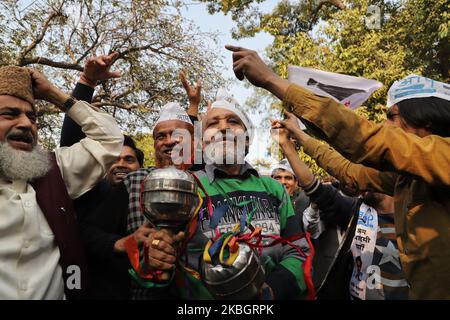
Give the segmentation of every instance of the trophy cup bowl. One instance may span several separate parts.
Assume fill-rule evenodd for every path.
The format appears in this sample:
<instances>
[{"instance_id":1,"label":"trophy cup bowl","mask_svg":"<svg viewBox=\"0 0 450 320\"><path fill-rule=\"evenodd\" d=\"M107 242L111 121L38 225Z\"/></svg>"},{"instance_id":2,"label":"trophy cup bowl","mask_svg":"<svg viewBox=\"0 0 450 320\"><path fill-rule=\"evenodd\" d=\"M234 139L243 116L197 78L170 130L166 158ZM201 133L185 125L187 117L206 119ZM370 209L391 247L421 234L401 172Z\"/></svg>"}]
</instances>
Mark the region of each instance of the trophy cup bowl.
<instances>
[{"instance_id":1,"label":"trophy cup bowl","mask_svg":"<svg viewBox=\"0 0 450 320\"><path fill-rule=\"evenodd\" d=\"M261 288L265 280L265 273L258 256L254 250L245 244L239 242L239 252L238 256L231 266L225 266L221 264L213 265L202 260L200 267L202 281L208 290L216 299L233 300L241 300L256 299L260 293Z\"/></svg>"},{"instance_id":2,"label":"trophy cup bowl","mask_svg":"<svg viewBox=\"0 0 450 320\"><path fill-rule=\"evenodd\" d=\"M191 174L173 167L152 170L144 181L142 196L142 201L145 217L156 226L163 229L178 230L182 229L191 219L199 202L196 182Z\"/></svg>"}]
</instances>

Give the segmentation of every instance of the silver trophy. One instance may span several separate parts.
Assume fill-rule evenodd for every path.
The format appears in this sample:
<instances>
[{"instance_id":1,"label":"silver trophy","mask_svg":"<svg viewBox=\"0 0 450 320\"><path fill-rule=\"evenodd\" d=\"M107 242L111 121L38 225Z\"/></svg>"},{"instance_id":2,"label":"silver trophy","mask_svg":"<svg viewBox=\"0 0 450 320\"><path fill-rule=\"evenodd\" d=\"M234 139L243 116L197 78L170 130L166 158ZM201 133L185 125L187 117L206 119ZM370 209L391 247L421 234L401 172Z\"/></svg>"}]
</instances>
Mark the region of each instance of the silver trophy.
<instances>
[{"instance_id":1,"label":"silver trophy","mask_svg":"<svg viewBox=\"0 0 450 320\"><path fill-rule=\"evenodd\" d=\"M202 281L208 290L216 299L235 300L257 299L260 293L263 284L265 280L265 273L259 257L254 250L244 243L239 243L239 252L238 256L231 266L225 266L221 264L214 265L202 260L200 268Z\"/></svg>"},{"instance_id":2,"label":"silver trophy","mask_svg":"<svg viewBox=\"0 0 450 320\"><path fill-rule=\"evenodd\" d=\"M171 167L156 169L149 173L144 182L142 194L142 202L145 217L157 227L162 229L169 230L171 233L182 230L190 220L194 214L199 202L197 190L197 184L194 178L187 172Z\"/></svg>"},{"instance_id":3,"label":"silver trophy","mask_svg":"<svg viewBox=\"0 0 450 320\"><path fill-rule=\"evenodd\" d=\"M179 170L174 167L167 167L169 168L156 169L150 172L144 181L142 193L141 197L141 201L145 216L154 226L172 236L176 233L184 229L193 216L200 200L199 200L196 181L189 173ZM165 271L160 278L163 280L169 280L169 274Z\"/></svg>"}]
</instances>

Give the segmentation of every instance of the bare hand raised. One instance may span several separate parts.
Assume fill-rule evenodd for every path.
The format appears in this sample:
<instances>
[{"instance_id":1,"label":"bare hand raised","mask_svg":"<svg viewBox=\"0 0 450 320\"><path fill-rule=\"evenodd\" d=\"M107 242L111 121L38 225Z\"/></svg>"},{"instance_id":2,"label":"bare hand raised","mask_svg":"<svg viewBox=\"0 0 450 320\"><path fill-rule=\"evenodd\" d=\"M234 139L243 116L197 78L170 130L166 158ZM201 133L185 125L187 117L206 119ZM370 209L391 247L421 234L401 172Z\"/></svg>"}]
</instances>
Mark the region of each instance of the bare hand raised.
<instances>
[{"instance_id":1,"label":"bare hand raised","mask_svg":"<svg viewBox=\"0 0 450 320\"><path fill-rule=\"evenodd\" d=\"M285 114L286 118L283 120L279 120L278 123L283 127L288 130L290 135L295 138L298 143L302 144L311 137L303 131L300 127L300 124L297 117L293 114L285 110Z\"/></svg>"},{"instance_id":2,"label":"bare hand raised","mask_svg":"<svg viewBox=\"0 0 450 320\"><path fill-rule=\"evenodd\" d=\"M274 77L278 77L264 62L259 56L256 51L251 50L236 46L226 45L225 48L233 52L233 70L236 76L239 80L243 80L245 76L252 84L256 86L265 88L270 79Z\"/></svg>"},{"instance_id":3,"label":"bare hand raised","mask_svg":"<svg viewBox=\"0 0 450 320\"><path fill-rule=\"evenodd\" d=\"M179 77L186 92L188 96L189 102L189 108L187 109L187 113L189 116L198 117L198 116L199 105L201 101L201 84L200 80L197 80L197 84L195 88L191 86L190 85L186 79L185 75L183 71L179 72Z\"/></svg>"},{"instance_id":4,"label":"bare hand raised","mask_svg":"<svg viewBox=\"0 0 450 320\"><path fill-rule=\"evenodd\" d=\"M283 145L289 142L290 142L289 136L289 132L278 120L272 119L271 120L272 127L270 132L272 137L279 145Z\"/></svg>"},{"instance_id":5,"label":"bare hand raised","mask_svg":"<svg viewBox=\"0 0 450 320\"><path fill-rule=\"evenodd\" d=\"M80 82L91 87L95 87L98 81L101 81L113 78L117 78L121 76L120 71L110 71L111 66L116 60L120 53L115 52L109 55L93 56L86 61L84 69L80 76Z\"/></svg>"},{"instance_id":6,"label":"bare hand raised","mask_svg":"<svg viewBox=\"0 0 450 320\"><path fill-rule=\"evenodd\" d=\"M182 70L179 74L180 79L189 99L190 105L199 105L201 100L201 84L200 80L197 80L197 82L196 87L192 87L188 82L183 71Z\"/></svg>"},{"instance_id":7,"label":"bare hand raised","mask_svg":"<svg viewBox=\"0 0 450 320\"><path fill-rule=\"evenodd\" d=\"M41 99L56 105L56 106L61 107L64 102L69 98L69 95L65 93L61 90L53 85L46 77L34 69L28 68L31 76L33 87L33 92L35 99Z\"/></svg>"},{"instance_id":8,"label":"bare hand raised","mask_svg":"<svg viewBox=\"0 0 450 320\"><path fill-rule=\"evenodd\" d=\"M288 81L281 78L269 68L256 52L245 48L230 45L226 45L225 48L233 52L233 70L236 76L240 80L246 78L249 82L258 87L261 87L269 91L281 99L283 99L286 91L290 84Z\"/></svg>"}]
</instances>

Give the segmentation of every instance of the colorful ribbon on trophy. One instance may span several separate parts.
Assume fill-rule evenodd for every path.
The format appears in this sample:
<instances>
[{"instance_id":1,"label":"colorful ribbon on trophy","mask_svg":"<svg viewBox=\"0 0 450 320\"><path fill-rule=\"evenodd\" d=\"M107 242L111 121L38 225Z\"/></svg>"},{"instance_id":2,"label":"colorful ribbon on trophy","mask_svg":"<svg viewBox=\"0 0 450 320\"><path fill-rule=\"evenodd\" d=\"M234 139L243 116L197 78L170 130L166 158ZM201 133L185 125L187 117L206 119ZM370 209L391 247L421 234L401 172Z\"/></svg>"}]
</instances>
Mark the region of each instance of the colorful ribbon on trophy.
<instances>
[{"instance_id":1,"label":"colorful ribbon on trophy","mask_svg":"<svg viewBox=\"0 0 450 320\"><path fill-rule=\"evenodd\" d=\"M207 207L210 218L211 220L213 216L213 208L211 199L209 195L206 191L204 187L198 178L194 174L192 175L198 186L203 192L207 202ZM216 236L220 235L218 230L215 230L215 232Z\"/></svg>"},{"instance_id":2,"label":"colorful ribbon on trophy","mask_svg":"<svg viewBox=\"0 0 450 320\"><path fill-rule=\"evenodd\" d=\"M191 220L188 225L187 231L187 235L177 251L177 266L180 267L195 277L195 278L200 279L200 274L195 270L184 265L180 263L178 258L181 254L186 253L186 265L187 263L187 253L186 248L188 243L192 238L195 234L197 230L198 221L199 217L199 213L203 203L203 199L198 191L199 203L195 210L194 214Z\"/></svg>"},{"instance_id":3,"label":"colorful ribbon on trophy","mask_svg":"<svg viewBox=\"0 0 450 320\"><path fill-rule=\"evenodd\" d=\"M222 234L215 240L210 240L205 247L203 254L203 260L208 263L216 265L219 264L226 266L231 266L239 255L239 243L246 243L249 247L257 249L261 255L262 248L272 247L278 244L288 245L296 250L301 257L305 258L303 265L304 278L308 291L308 299L312 300L315 299L315 289L313 284L311 271L312 267L312 260L314 256L314 249L311 242L309 233L299 234L289 237L284 237L273 235L261 235L262 230L260 227L254 228L250 224L249 229L253 232L244 234L240 234L240 223L235 226L233 231ZM299 246L292 243L304 237L310 248L309 254L305 254ZM274 240L267 244L262 244L262 238L270 238Z\"/></svg>"},{"instance_id":4,"label":"colorful ribbon on trophy","mask_svg":"<svg viewBox=\"0 0 450 320\"><path fill-rule=\"evenodd\" d=\"M307 287L308 291L308 299L313 300L315 299L315 289L313 284L311 271L312 269L312 263L315 252L314 253L314 248L310 239L310 234L307 232L288 237L284 237L273 235L261 235L262 238L271 238L274 240L268 244L255 244L251 242L246 242L250 247L255 248L265 248L280 244L288 245L296 250L299 254L301 256L305 258L305 262L303 264L303 268L305 283ZM307 242L310 249L309 254L305 254L301 248L293 243L304 237Z\"/></svg>"},{"instance_id":5,"label":"colorful ribbon on trophy","mask_svg":"<svg viewBox=\"0 0 450 320\"><path fill-rule=\"evenodd\" d=\"M315 289L312 280L311 270L312 268L312 262L314 255L314 248L311 242L309 233L303 233L288 237L283 237L276 235L262 235L262 228L254 228L251 221L256 210L256 206L251 212L247 214L247 206L252 200L234 204L223 190L216 179L215 184L219 193L227 200L227 203L215 209L210 219L210 228L216 230L215 237L207 243L203 253L203 258L205 262L216 264L220 263L225 266L231 266L239 254L239 247L238 243L245 243L250 247L256 249L261 256L263 248L271 247L279 244L288 245L297 251L301 257L305 258L305 262L302 264L303 268L305 283L308 290L308 299L312 300L315 299ZM236 206L242 209L242 213L240 217L240 222L234 227L232 231L221 234L217 232L217 228L220 221L231 205ZM301 248L293 243L301 238L305 238L310 249L309 254L305 254ZM270 238L274 240L267 244L262 244L262 238ZM246 226L252 233L244 233Z\"/></svg>"}]
</instances>

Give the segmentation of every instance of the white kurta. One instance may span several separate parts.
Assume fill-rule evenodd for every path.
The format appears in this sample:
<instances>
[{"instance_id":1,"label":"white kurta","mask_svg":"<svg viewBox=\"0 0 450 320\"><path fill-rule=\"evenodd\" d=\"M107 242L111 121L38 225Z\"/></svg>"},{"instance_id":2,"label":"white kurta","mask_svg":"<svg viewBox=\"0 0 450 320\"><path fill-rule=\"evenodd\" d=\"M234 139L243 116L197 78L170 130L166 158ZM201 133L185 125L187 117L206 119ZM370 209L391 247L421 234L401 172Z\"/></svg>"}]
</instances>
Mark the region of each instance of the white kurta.
<instances>
[{"instance_id":1,"label":"white kurta","mask_svg":"<svg viewBox=\"0 0 450 320\"><path fill-rule=\"evenodd\" d=\"M60 252L55 242L54 235L37 203L35 190L26 181L10 181L0 178L0 299L62 299L64 295L63 271L59 264ZM80 101L71 108L68 114L74 121L78 123L86 134L86 138L70 147L58 148L55 152L58 165L70 196L75 199L88 191L103 177L111 163L116 160L122 150L123 136L113 117L105 113L95 111L87 104Z\"/></svg>"}]
</instances>

